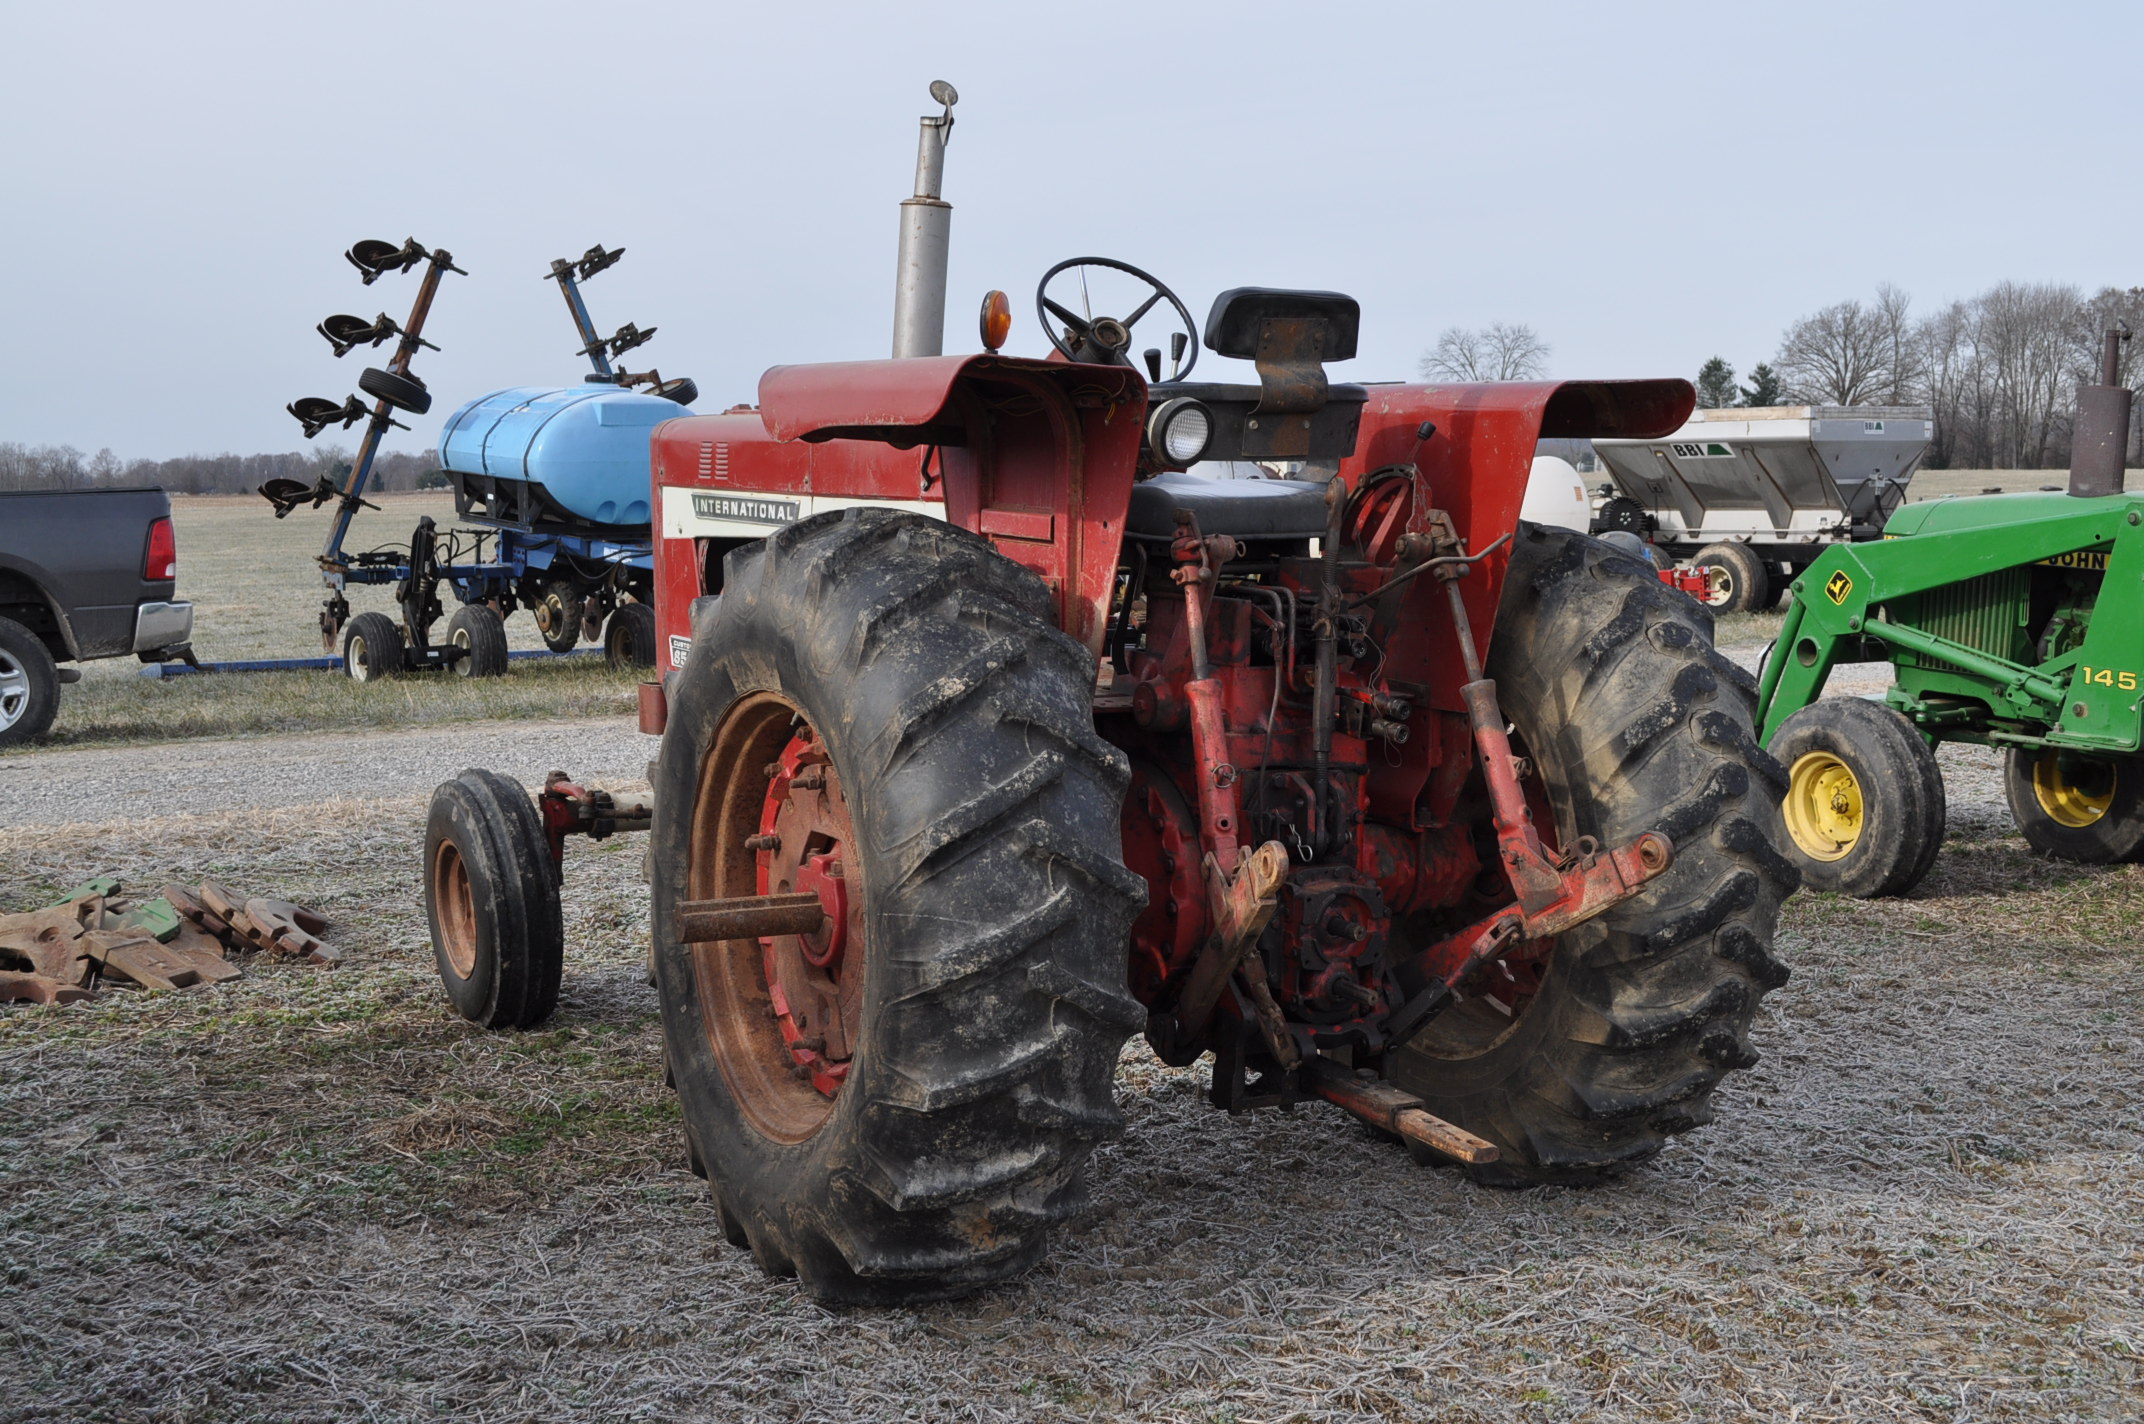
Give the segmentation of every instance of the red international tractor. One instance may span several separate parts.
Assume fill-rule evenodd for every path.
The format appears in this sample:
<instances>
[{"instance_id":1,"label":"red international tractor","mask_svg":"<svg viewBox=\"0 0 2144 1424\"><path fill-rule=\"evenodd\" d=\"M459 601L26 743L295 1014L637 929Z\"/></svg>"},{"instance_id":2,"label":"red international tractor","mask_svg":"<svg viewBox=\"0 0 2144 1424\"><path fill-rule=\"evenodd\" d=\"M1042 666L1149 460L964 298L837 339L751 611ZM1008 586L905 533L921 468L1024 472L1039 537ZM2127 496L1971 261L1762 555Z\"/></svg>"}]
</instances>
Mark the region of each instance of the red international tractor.
<instances>
[{"instance_id":1,"label":"red international tractor","mask_svg":"<svg viewBox=\"0 0 2144 1424\"><path fill-rule=\"evenodd\" d=\"M1333 383L1325 368L1355 353L1358 304L1332 292L1237 288L1217 298L1201 331L1174 292L1125 264L1081 258L1052 269L1037 294L1051 355L1002 356L1007 305L992 293L981 354L935 355L941 320L904 295L894 359L770 369L754 406L667 422L654 437L664 680L644 687L643 726L663 731L651 806L558 782L536 800L495 774L466 772L436 797L427 845L428 901L449 995L479 1023L524 1025L548 1014L560 983L556 859L565 834L652 826L652 966L690 1152L729 1239L825 1299L879 1301L954 1295L1022 1272L1082 1201L1088 1152L1122 1127L1111 1084L1124 1039L1137 1031L1173 1066L1211 1056L1211 1101L1230 1112L1321 1098L1486 1183L1591 1182L1710 1118L1719 1078L1756 1060L1746 1036L1759 998L1787 978L1770 945L1794 871L1775 849L1783 775L1752 738L1752 680L1713 649L1707 612L1604 543L1516 520L1538 439L1672 432L1694 404L1683 380L1368 387ZM1131 275L1149 295L1120 318L1077 313L1051 293L1087 267ZM1157 347L1132 363L1133 325L1156 311L1180 325L1168 380ZM1255 384L1192 381L1199 345L1255 364ZM945 119L928 119L917 205L935 204Z\"/></svg>"}]
</instances>

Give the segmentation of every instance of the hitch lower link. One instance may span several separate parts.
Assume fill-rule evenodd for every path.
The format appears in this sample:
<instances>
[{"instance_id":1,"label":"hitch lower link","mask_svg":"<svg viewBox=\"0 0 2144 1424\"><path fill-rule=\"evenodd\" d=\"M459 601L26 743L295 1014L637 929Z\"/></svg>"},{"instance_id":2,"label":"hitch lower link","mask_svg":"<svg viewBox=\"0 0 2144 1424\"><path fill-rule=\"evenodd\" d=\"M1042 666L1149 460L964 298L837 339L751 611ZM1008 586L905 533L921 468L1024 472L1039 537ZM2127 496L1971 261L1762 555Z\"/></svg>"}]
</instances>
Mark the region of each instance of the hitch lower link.
<instances>
[{"instance_id":1,"label":"hitch lower link","mask_svg":"<svg viewBox=\"0 0 2144 1424\"><path fill-rule=\"evenodd\" d=\"M1238 771L1229 760L1220 686L1212 676L1206 634L1206 605L1218 566L1241 553L1241 546L1227 535L1201 538L1192 512L1180 509L1172 553L1178 565L1171 577L1184 588L1186 632L1193 674L1186 686L1195 759L1203 873L1212 932L1208 935L1188 976L1176 1011L1174 1035L1188 1041L1204 1029L1226 985L1237 970L1269 1047L1283 1067L1292 1070L1302 1062L1301 1051L1271 991L1263 964L1257 961L1257 941L1274 915L1291 860L1285 846L1275 839L1247 851L1238 839L1241 811Z\"/></svg>"},{"instance_id":2,"label":"hitch lower link","mask_svg":"<svg viewBox=\"0 0 2144 1424\"><path fill-rule=\"evenodd\" d=\"M1480 556L1439 560L1434 573L1445 585L1468 681L1461 689L1490 795L1499 859L1517 899L1432 946L1399 967L1410 996L1387 1023L1388 1042L1403 1044L1447 1006L1466 979L1528 942L1552 937L1594 918L1630 897L1671 866L1675 852L1670 838L1656 831L1643 832L1625 845L1604 851L1593 837L1580 837L1564 857L1551 856L1542 844L1524 800L1519 771L1493 681L1485 678L1457 581Z\"/></svg>"},{"instance_id":3,"label":"hitch lower link","mask_svg":"<svg viewBox=\"0 0 2144 1424\"><path fill-rule=\"evenodd\" d=\"M619 833L650 830L654 810L651 796L619 795L574 783L563 770L549 773L538 801L539 814L554 869L562 868L565 837L584 834L597 841Z\"/></svg>"}]
</instances>

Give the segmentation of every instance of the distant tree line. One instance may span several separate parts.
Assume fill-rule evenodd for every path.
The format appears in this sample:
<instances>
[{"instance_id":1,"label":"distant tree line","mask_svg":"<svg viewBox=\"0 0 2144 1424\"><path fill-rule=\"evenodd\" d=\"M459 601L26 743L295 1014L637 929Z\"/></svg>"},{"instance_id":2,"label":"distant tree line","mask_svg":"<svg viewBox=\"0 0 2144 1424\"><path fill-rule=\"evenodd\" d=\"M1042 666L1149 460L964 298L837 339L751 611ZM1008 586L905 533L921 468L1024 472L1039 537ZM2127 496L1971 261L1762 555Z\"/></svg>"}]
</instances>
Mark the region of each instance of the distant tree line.
<instances>
[{"instance_id":1,"label":"distant tree line","mask_svg":"<svg viewBox=\"0 0 2144 1424\"><path fill-rule=\"evenodd\" d=\"M1930 406L1935 416L1934 441L1925 462L1931 468L2047 468L2067 465L2078 384L2099 382L2103 334L2118 323L2144 331L2144 287L2104 288L2087 299L2080 288L2063 284L2003 282L1980 294L1916 318L1908 294L1886 283L1871 302L1841 301L1791 323L1772 362L1754 368L1752 387L1736 387L1732 366L1716 355L1698 372L1699 405L1708 408L1786 404ZM2132 340L2122 344L2118 382L2134 390L2144 385L2144 356ZM2129 463L2144 464L2144 407L2132 417Z\"/></svg>"},{"instance_id":2,"label":"distant tree line","mask_svg":"<svg viewBox=\"0 0 2144 1424\"><path fill-rule=\"evenodd\" d=\"M230 454L122 461L106 448L89 457L72 446L34 446L0 441L0 491L97 489L157 486L175 494L248 493L268 479L282 477L311 484L324 476L339 481L351 468L352 451L335 445L304 452L243 456ZM447 482L431 454L384 452L375 459L367 490L395 492L444 487Z\"/></svg>"}]
</instances>

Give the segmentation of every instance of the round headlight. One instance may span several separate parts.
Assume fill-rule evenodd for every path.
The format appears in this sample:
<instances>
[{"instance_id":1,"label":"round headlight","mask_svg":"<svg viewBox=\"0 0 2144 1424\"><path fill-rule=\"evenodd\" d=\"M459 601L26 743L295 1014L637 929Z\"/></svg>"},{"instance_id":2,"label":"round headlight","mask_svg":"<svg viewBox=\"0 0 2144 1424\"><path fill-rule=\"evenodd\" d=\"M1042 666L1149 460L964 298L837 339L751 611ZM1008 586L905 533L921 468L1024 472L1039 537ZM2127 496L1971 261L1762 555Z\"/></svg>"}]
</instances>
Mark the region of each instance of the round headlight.
<instances>
[{"instance_id":1,"label":"round headlight","mask_svg":"<svg viewBox=\"0 0 2144 1424\"><path fill-rule=\"evenodd\" d=\"M1148 435L1150 448L1166 463L1176 466L1187 466L1197 461L1206 451L1214 433L1213 414L1202 404L1192 397L1179 397L1166 402L1156 409L1149 418Z\"/></svg>"}]
</instances>

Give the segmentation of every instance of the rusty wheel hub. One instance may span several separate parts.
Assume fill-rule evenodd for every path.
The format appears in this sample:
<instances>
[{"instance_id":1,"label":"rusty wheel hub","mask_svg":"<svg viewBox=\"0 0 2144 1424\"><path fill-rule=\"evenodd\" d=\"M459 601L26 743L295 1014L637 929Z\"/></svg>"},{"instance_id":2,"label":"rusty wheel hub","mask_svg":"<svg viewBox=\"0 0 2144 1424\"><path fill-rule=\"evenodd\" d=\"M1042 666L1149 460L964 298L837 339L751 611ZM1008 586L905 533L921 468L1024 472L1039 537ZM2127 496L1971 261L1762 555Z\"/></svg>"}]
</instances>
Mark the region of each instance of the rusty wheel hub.
<instances>
[{"instance_id":1,"label":"rusty wheel hub","mask_svg":"<svg viewBox=\"0 0 2144 1424\"><path fill-rule=\"evenodd\" d=\"M827 918L817 934L772 936L760 940L769 999L789 1054L818 1091L832 1098L849 1073L853 1039L862 1014L862 932L856 920L860 904L850 895L847 863L855 837L835 767L817 733L807 726L791 737L771 769L756 839L757 889L760 894L812 893L819 896Z\"/></svg>"},{"instance_id":2,"label":"rusty wheel hub","mask_svg":"<svg viewBox=\"0 0 2144 1424\"><path fill-rule=\"evenodd\" d=\"M703 760L692 822L688 900L804 893L818 896L826 918L811 935L780 934L693 943L693 966L707 1043L738 1104L757 1130L776 1141L799 1142L820 1129L852 1068L863 1019L865 970L864 895L849 809L827 745L793 702L771 691L746 695L726 713Z\"/></svg>"}]
</instances>

